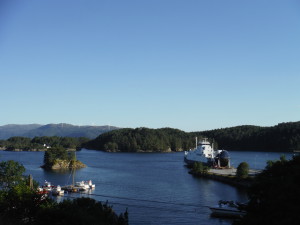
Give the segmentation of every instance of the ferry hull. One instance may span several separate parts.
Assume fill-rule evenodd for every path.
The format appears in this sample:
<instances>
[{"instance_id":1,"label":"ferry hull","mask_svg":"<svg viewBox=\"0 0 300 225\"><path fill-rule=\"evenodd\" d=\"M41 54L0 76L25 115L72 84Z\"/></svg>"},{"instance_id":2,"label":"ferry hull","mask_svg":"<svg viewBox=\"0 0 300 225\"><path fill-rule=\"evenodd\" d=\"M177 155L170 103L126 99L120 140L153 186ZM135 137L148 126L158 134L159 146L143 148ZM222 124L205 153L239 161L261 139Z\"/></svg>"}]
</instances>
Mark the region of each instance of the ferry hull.
<instances>
[{"instance_id":1,"label":"ferry hull","mask_svg":"<svg viewBox=\"0 0 300 225\"><path fill-rule=\"evenodd\" d=\"M189 159L186 157L184 157L184 161L187 165L188 166L192 166L195 164L193 163L200 162L204 165L207 166L211 166L213 165L213 161L203 157L204 158L199 158L195 160L193 159Z\"/></svg>"},{"instance_id":2,"label":"ferry hull","mask_svg":"<svg viewBox=\"0 0 300 225\"><path fill-rule=\"evenodd\" d=\"M184 161L188 166L192 166L195 164L193 163L200 162L204 164L204 165L208 165L209 164L206 159L202 160L192 160L185 158L184 157Z\"/></svg>"}]
</instances>

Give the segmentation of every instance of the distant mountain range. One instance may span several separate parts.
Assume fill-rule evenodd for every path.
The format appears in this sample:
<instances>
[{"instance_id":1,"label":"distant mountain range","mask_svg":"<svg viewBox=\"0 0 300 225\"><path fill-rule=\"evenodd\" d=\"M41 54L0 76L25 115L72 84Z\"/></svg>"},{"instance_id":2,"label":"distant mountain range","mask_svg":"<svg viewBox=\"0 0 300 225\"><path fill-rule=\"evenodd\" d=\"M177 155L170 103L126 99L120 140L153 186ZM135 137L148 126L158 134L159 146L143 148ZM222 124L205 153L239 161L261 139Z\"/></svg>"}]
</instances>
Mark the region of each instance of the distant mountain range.
<instances>
[{"instance_id":1,"label":"distant mountain range","mask_svg":"<svg viewBox=\"0 0 300 225\"><path fill-rule=\"evenodd\" d=\"M35 124L25 124L27 125L12 124L0 126L0 140L4 140L14 136L19 136L28 137L32 138L38 136L48 136L71 137L86 137L91 139L95 138L101 134L112 130L119 129L118 127L110 126L107 125L103 126L79 126L63 123L58 124L49 124L45 125Z\"/></svg>"}]
</instances>

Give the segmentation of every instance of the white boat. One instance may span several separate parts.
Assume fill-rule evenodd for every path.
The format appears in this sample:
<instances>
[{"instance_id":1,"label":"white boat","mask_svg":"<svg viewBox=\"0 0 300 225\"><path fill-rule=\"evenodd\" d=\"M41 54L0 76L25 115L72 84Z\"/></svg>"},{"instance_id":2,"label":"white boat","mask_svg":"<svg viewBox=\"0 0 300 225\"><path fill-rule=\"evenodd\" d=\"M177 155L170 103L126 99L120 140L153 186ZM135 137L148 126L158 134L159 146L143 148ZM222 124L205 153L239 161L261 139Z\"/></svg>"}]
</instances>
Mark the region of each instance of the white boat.
<instances>
[{"instance_id":1,"label":"white boat","mask_svg":"<svg viewBox=\"0 0 300 225\"><path fill-rule=\"evenodd\" d=\"M60 185L57 185L57 187L54 187L52 190L52 195L59 196L64 195L64 189L63 191Z\"/></svg>"},{"instance_id":2,"label":"white boat","mask_svg":"<svg viewBox=\"0 0 300 225\"><path fill-rule=\"evenodd\" d=\"M192 165L196 162L201 162L206 165L216 167L230 167L230 160L229 153L225 150L214 150L213 145L206 139L200 140L202 141L197 142L197 136L196 139L196 148L193 150L185 151L184 160L185 161L187 165Z\"/></svg>"},{"instance_id":3,"label":"white boat","mask_svg":"<svg viewBox=\"0 0 300 225\"><path fill-rule=\"evenodd\" d=\"M244 210L245 206L245 204L238 203L233 201L224 201L220 200L218 206L214 207L208 207L211 209L212 213L211 215L217 217L235 217L239 218L244 216L245 214L246 216L246 211Z\"/></svg>"},{"instance_id":4,"label":"white boat","mask_svg":"<svg viewBox=\"0 0 300 225\"><path fill-rule=\"evenodd\" d=\"M53 187L50 182L49 182L45 180L45 182L43 186L42 185L42 189L46 192L51 192Z\"/></svg>"},{"instance_id":5,"label":"white boat","mask_svg":"<svg viewBox=\"0 0 300 225\"><path fill-rule=\"evenodd\" d=\"M89 186L90 189L94 189L95 188L95 184L92 183L92 180L88 180L90 181L85 181L85 184Z\"/></svg>"},{"instance_id":6,"label":"white boat","mask_svg":"<svg viewBox=\"0 0 300 225\"><path fill-rule=\"evenodd\" d=\"M95 184L93 184L91 180L87 181L83 181L77 182L75 183L75 187L79 187L79 189L80 191L84 191L89 189L93 189L95 188Z\"/></svg>"},{"instance_id":7,"label":"white boat","mask_svg":"<svg viewBox=\"0 0 300 225\"><path fill-rule=\"evenodd\" d=\"M80 191L85 191L91 188L89 187L88 183L87 185L85 181L79 181L81 182L76 182L75 185L75 187L78 187Z\"/></svg>"}]
</instances>

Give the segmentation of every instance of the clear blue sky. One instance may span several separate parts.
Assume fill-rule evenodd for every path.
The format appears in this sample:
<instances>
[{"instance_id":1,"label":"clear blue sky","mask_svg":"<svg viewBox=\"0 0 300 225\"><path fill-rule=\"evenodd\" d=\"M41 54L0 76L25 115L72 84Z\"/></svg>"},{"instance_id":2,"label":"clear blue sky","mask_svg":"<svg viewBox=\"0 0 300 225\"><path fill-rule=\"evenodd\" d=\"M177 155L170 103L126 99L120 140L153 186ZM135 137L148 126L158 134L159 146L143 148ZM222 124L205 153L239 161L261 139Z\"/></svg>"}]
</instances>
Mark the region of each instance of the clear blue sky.
<instances>
[{"instance_id":1,"label":"clear blue sky","mask_svg":"<svg viewBox=\"0 0 300 225\"><path fill-rule=\"evenodd\" d=\"M122 127L148 127L152 128L169 127L176 128L186 131L197 131L243 125L273 126L281 122L300 121L300 2L296 0L253 0L249 1L231 0L79 0L0 0L0 78L1 84L0 105L0 125L38 123L42 124L63 122L78 125L112 125Z\"/></svg>"}]
</instances>

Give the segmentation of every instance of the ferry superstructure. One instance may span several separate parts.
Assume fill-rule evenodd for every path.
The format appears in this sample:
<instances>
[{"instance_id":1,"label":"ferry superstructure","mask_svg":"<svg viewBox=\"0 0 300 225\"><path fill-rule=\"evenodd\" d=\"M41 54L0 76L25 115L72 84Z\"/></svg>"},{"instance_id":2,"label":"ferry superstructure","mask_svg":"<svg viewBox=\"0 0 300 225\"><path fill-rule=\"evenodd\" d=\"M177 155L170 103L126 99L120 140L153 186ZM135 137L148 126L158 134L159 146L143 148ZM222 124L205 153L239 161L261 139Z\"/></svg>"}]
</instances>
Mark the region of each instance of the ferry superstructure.
<instances>
[{"instance_id":1,"label":"ferry superstructure","mask_svg":"<svg viewBox=\"0 0 300 225\"><path fill-rule=\"evenodd\" d=\"M197 137L196 139L196 148L193 150L185 151L184 160L188 165L192 165L196 162L201 162L206 165L214 167L230 167L230 160L228 152L225 150L214 150L213 145L206 139L200 140L202 141L197 142Z\"/></svg>"}]
</instances>

